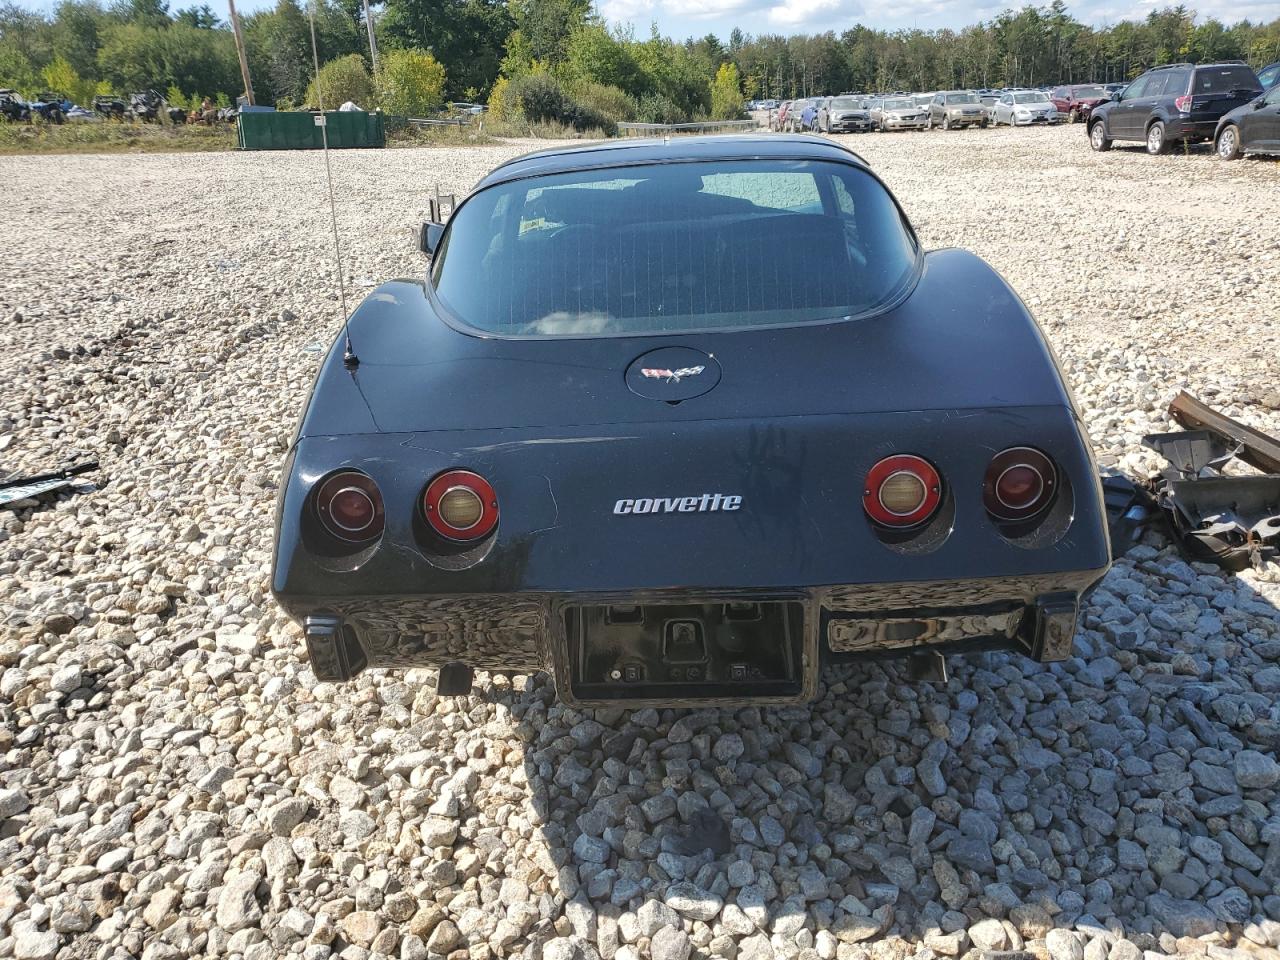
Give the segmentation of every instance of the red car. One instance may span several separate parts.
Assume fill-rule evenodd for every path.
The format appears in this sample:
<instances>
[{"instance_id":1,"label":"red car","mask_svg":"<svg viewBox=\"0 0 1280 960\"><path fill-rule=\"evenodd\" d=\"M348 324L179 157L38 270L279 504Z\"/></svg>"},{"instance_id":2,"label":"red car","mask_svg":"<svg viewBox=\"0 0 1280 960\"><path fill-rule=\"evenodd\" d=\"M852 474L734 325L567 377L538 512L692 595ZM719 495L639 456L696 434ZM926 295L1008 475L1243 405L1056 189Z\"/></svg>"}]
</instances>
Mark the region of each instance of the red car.
<instances>
[{"instance_id":1,"label":"red car","mask_svg":"<svg viewBox=\"0 0 1280 960\"><path fill-rule=\"evenodd\" d=\"M1084 84L1055 87L1050 94L1050 98L1058 111L1071 123L1087 119L1095 106L1110 99L1105 89L1100 84Z\"/></svg>"}]
</instances>

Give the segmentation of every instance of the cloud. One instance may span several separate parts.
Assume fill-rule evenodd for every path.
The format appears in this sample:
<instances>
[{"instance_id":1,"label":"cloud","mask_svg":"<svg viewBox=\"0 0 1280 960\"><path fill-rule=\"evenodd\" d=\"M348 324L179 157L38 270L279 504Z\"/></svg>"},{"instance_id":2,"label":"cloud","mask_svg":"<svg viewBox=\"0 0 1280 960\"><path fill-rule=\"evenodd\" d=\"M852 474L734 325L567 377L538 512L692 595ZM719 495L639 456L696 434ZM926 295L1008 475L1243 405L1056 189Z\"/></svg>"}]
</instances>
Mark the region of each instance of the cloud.
<instances>
[{"instance_id":1,"label":"cloud","mask_svg":"<svg viewBox=\"0 0 1280 960\"><path fill-rule=\"evenodd\" d=\"M656 7L654 0L603 0L598 6L599 15L609 21L616 22L634 22L639 20L643 17L647 20L654 11Z\"/></svg>"},{"instance_id":2,"label":"cloud","mask_svg":"<svg viewBox=\"0 0 1280 960\"><path fill-rule=\"evenodd\" d=\"M609 21L645 25L656 21L663 34L678 37L699 35L710 29L724 38L734 25L752 34L775 32L785 34L840 31L857 21L880 30L960 28L997 16L1002 10L1020 6L1010 0L897 0L893 5L872 7L859 0L598 0L600 13ZM1167 5L1173 0L1070 0L1069 12L1081 22L1093 25L1110 25L1122 20L1142 20L1153 9ZM1246 18L1258 21L1274 19L1278 0L1196 0L1197 23L1215 17L1230 25ZM272 0L237 0L237 4L268 3Z\"/></svg>"},{"instance_id":3,"label":"cloud","mask_svg":"<svg viewBox=\"0 0 1280 960\"><path fill-rule=\"evenodd\" d=\"M764 5L758 0L686 0L686 2L673 2L673 0L665 0L663 6L671 14L684 16L693 19L708 19L745 13Z\"/></svg>"},{"instance_id":4,"label":"cloud","mask_svg":"<svg viewBox=\"0 0 1280 960\"><path fill-rule=\"evenodd\" d=\"M831 19L827 14L841 7L843 0L783 0L768 10L767 18L771 24L784 27L794 27Z\"/></svg>"}]
</instances>

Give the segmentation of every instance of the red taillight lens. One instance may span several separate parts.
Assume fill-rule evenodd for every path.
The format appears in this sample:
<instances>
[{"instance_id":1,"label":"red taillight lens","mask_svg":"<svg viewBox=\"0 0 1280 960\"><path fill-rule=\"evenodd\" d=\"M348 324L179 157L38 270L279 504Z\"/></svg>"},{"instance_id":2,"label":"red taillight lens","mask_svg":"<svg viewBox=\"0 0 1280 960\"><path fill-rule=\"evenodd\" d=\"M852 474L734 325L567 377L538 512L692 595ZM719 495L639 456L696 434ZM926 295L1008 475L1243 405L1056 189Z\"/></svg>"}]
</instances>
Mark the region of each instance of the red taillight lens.
<instances>
[{"instance_id":1,"label":"red taillight lens","mask_svg":"<svg viewBox=\"0 0 1280 960\"><path fill-rule=\"evenodd\" d=\"M900 528L915 526L928 520L937 510L942 500L942 485L939 473L930 463L917 456L904 454L888 457L875 464L868 473L864 487L863 504L868 516L874 521L885 526Z\"/></svg>"},{"instance_id":2,"label":"red taillight lens","mask_svg":"<svg viewBox=\"0 0 1280 960\"><path fill-rule=\"evenodd\" d=\"M1175 106L1178 111L1183 112L1190 112L1193 98L1191 95L1184 95L1175 98Z\"/></svg>"},{"instance_id":3,"label":"red taillight lens","mask_svg":"<svg viewBox=\"0 0 1280 960\"><path fill-rule=\"evenodd\" d=\"M427 486L423 499L423 508L426 519L435 532L451 540L464 541L478 540L492 532L498 521L498 504L495 492L487 480L471 471L451 470L436 476Z\"/></svg>"},{"instance_id":4,"label":"red taillight lens","mask_svg":"<svg viewBox=\"0 0 1280 960\"><path fill-rule=\"evenodd\" d=\"M1053 500L1057 486L1056 467L1048 457L1036 449L1027 447L1014 447L998 453L989 464L984 480L984 502L989 514L1000 520L1011 521L1028 520L1043 511Z\"/></svg>"},{"instance_id":5,"label":"red taillight lens","mask_svg":"<svg viewBox=\"0 0 1280 960\"><path fill-rule=\"evenodd\" d=\"M384 523L382 498L376 483L365 474L354 471L341 471L328 477L316 490L314 503L315 509L324 528L331 536L348 543L364 543L375 539L383 533Z\"/></svg>"}]
</instances>

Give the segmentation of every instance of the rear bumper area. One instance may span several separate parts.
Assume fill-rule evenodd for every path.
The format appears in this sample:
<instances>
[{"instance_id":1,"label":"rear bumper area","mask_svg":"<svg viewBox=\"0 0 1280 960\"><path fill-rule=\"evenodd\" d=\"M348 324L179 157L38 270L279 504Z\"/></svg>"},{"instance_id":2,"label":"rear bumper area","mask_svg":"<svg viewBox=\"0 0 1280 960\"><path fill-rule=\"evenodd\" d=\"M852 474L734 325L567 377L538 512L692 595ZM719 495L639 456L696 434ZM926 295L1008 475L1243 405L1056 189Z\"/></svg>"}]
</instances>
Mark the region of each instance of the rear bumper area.
<instances>
[{"instance_id":1,"label":"rear bumper area","mask_svg":"<svg viewBox=\"0 0 1280 960\"><path fill-rule=\"evenodd\" d=\"M732 591L714 594L673 591L585 596L508 594L479 597L392 597L353 599L328 604L281 601L304 626L310 662L319 680L334 682L350 679L365 668L437 667L454 662L490 671L552 672L560 698L571 705L684 705L801 703L813 699L824 662L1001 649L1017 651L1044 663L1069 658L1081 599L1106 569L1072 573L938 582L839 586L746 595Z\"/></svg>"},{"instance_id":2,"label":"rear bumper area","mask_svg":"<svg viewBox=\"0 0 1280 960\"><path fill-rule=\"evenodd\" d=\"M1166 124L1166 139L1172 141L1184 140L1191 141L1196 141L1212 139L1216 131L1217 120L1210 120L1200 121L1188 119L1173 119Z\"/></svg>"}]
</instances>

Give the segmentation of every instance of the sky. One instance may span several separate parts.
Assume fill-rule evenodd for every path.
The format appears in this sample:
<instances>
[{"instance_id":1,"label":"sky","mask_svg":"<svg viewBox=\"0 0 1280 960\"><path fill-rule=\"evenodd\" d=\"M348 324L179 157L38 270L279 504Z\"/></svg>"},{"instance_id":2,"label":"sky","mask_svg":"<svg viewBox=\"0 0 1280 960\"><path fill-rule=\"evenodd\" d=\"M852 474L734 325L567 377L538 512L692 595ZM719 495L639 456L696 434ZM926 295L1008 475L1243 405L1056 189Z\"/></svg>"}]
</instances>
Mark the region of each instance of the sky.
<instances>
[{"instance_id":1,"label":"sky","mask_svg":"<svg viewBox=\"0 0 1280 960\"><path fill-rule=\"evenodd\" d=\"M725 41L735 25L750 35L808 33L834 30L837 34L857 23L884 30L960 28L993 17L1008 7L1021 7L1029 0L1008 0L994 3L986 0L895 0L891 3L877 3L872 0L593 0L598 12L613 24L633 24L637 36L647 37L651 23L656 23L661 33L679 40L714 33ZM1100 27L1125 19L1141 20L1152 10L1175 4L1179 0L1068 0L1069 12L1080 21ZM1203 20L1213 16L1229 24L1243 19L1270 21L1280 16L1280 0L1193 0L1187 3ZM275 0L235 0L240 14L274 5ZM227 0L207 0L211 8L224 20L227 15ZM28 0L27 6L47 11L56 6L56 0ZM170 0L171 10L196 4L206 0Z\"/></svg>"}]
</instances>

